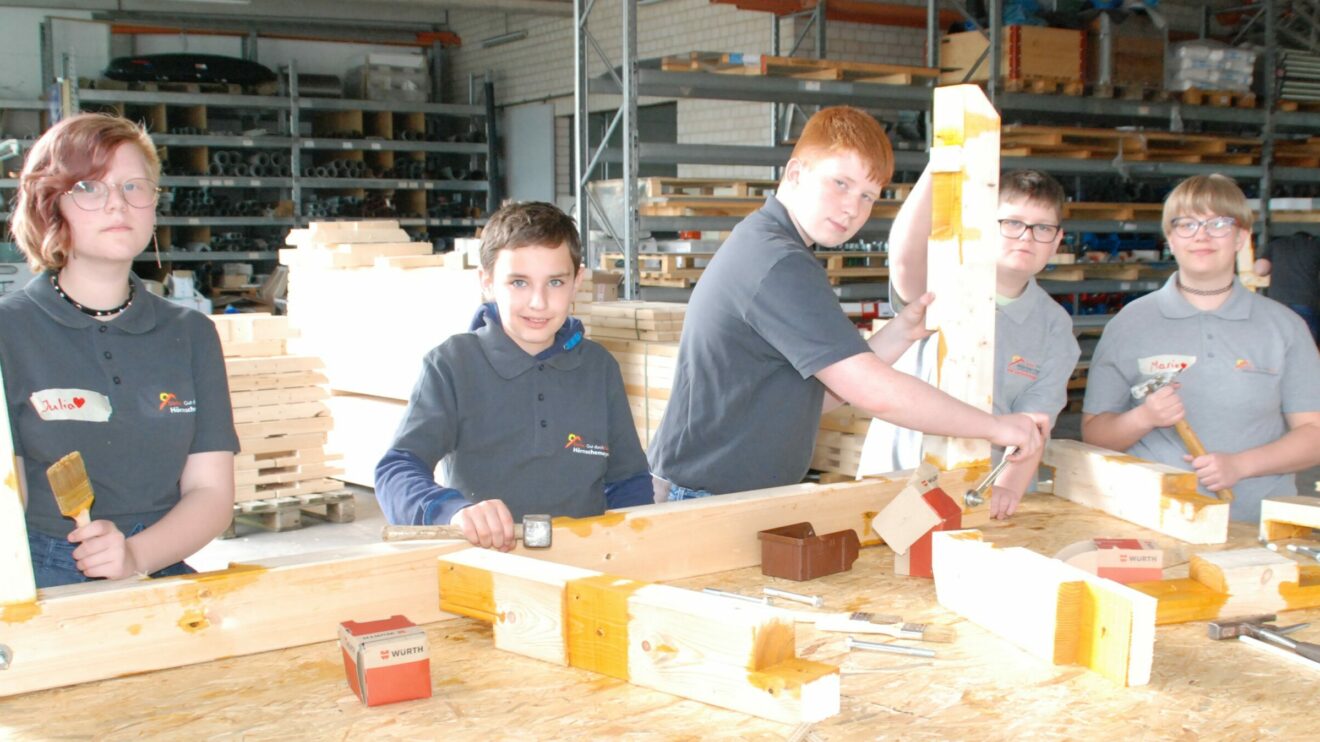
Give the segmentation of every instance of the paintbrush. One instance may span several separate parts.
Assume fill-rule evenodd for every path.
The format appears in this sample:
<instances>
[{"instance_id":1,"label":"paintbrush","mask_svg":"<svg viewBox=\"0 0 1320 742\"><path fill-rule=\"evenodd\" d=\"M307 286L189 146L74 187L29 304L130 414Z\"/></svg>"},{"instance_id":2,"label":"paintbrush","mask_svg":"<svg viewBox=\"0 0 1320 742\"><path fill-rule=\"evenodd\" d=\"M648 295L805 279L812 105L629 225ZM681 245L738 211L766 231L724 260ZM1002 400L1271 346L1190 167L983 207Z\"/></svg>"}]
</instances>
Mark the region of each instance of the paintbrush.
<instances>
[{"instance_id":1,"label":"paintbrush","mask_svg":"<svg viewBox=\"0 0 1320 742\"><path fill-rule=\"evenodd\" d=\"M80 452L74 450L47 468L47 476L59 508L63 515L74 519L78 527L86 526L90 521L89 511L94 499L94 493Z\"/></svg>"},{"instance_id":2,"label":"paintbrush","mask_svg":"<svg viewBox=\"0 0 1320 742\"><path fill-rule=\"evenodd\" d=\"M902 639L912 639L924 641L950 643L956 641L956 630L948 627L939 627L916 623L907 623L897 616L864 612L831 614L802 614L797 617L814 624L818 630L839 632L879 634Z\"/></svg>"}]
</instances>

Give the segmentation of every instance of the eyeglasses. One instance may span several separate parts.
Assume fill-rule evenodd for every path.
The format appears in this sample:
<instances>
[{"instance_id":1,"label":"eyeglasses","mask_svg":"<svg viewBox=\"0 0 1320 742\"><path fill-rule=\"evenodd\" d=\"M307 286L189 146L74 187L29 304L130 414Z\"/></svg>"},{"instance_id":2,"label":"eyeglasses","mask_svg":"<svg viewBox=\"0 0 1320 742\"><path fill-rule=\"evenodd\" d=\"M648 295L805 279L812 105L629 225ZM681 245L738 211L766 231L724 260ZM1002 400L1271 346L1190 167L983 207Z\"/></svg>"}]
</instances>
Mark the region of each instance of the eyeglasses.
<instances>
[{"instance_id":1,"label":"eyeglasses","mask_svg":"<svg viewBox=\"0 0 1320 742\"><path fill-rule=\"evenodd\" d=\"M1019 239L1027 230L1031 231L1032 239L1037 242L1046 243L1053 241L1060 231L1060 226L1053 224L1028 224L1019 220L1009 219L999 219L998 223L1001 236L1012 239Z\"/></svg>"},{"instance_id":2,"label":"eyeglasses","mask_svg":"<svg viewBox=\"0 0 1320 742\"><path fill-rule=\"evenodd\" d=\"M1203 226L1208 236L1215 237L1222 237L1227 235L1237 226L1237 220L1232 217L1218 216L1203 221L1190 217L1183 216L1172 219L1170 223L1171 231L1178 236L1185 238L1193 238Z\"/></svg>"},{"instance_id":3,"label":"eyeglasses","mask_svg":"<svg viewBox=\"0 0 1320 742\"><path fill-rule=\"evenodd\" d=\"M99 180L83 180L75 183L66 193L80 209L91 211L100 210L107 204L111 191L115 186ZM137 208L153 207L157 202L160 190L154 181L147 178L132 178L117 185L127 205Z\"/></svg>"}]
</instances>

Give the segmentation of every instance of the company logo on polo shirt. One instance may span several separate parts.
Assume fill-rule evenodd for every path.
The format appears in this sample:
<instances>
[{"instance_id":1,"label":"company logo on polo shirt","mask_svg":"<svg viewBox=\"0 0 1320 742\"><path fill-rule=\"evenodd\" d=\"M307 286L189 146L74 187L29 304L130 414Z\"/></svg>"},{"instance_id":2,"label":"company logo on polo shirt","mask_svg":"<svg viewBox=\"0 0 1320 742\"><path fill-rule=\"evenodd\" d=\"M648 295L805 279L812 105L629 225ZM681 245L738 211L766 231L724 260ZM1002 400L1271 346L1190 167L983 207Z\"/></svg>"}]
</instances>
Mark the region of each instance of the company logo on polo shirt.
<instances>
[{"instance_id":1,"label":"company logo on polo shirt","mask_svg":"<svg viewBox=\"0 0 1320 742\"><path fill-rule=\"evenodd\" d=\"M1145 376L1149 376L1162 373L1183 371L1197 361L1196 356L1168 354L1168 355L1149 356L1137 359L1139 373Z\"/></svg>"},{"instance_id":2,"label":"company logo on polo shirt","mask_svg":"<svg viewBox=\"0 0 1320 742\"><path fill-rule=\"evenodd\" d=\"M159 404L159 410L163 411L167 410L172 414L195 413L196 409L196 404L195 400L182 401L173 392L162 392L158 394Z\"/></svg>"},{"instance_id":3,"label":"company logo on polo shirt","mask_svg":"<svg viewBox=\"0 0 1320 742\"><path fill-rule=\"evenodd\" d=\"M1272 374L1278 373L1276 369L1263 368L1252 363L1248 360L1239 358L1235 361L1234 368L1239 371Z\"/></svg>"},{"instance_id":4,"label":"company logo on polo shirt","mask_svg":"<svg viewBox=\"0 0 1320 742\"><path fill-rule=\"evenodd\" d=\"M580 436L576 434L569 433L564 449L571 449L573 453L598 456L609 456L609 446L588 443Z\"/></svg>"},{"instance_id":5,"label":"company logo on polo shirt","mask_svg":"<svg viewBox=\"0 0 1320 742\"><path fill-rule=\"evenodd\" d=\"M1022 376L1034 381L1038 378L1040 370L1039 365L1019 355L1013 355L1007 367L1007 372L1017 375Z\"/></svg>"}]
</instances>

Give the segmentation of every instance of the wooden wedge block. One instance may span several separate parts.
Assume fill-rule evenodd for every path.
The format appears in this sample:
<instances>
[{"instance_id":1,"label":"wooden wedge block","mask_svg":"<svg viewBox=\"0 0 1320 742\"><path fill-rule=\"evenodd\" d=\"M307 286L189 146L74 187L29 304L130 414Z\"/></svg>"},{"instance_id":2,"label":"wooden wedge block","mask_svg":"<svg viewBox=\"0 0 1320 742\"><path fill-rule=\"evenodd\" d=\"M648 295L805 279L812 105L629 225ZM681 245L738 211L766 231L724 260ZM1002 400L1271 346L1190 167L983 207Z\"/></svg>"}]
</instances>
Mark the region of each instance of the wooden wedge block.
<instances>
[{"instance_id":1,"label":"wooden wedge block","mask_svg":"<svg viewBox=\"0 0 1320 742\"><path fill-rule=\"evenodd\" d=\"M1141 592L1023 548L1000 549L983 540L978 530L933 533L933 563L936 592L939 603L1043 660L1058 665L1083 665L1122 686L1139 686L1149 683L1155 637L1156 599Z\"/></svg>"},{"instance_id":2,"label":"wooden wedge block","mask_svg":"<svg viewBox=\"0 0 1320 742\"><path fill-rule=\"evenodd\" d=\"M483 549L469 549L439 558L440 609L493 623L496 647L562 665L581 668L668 693L786 723L814 722L839 713L839 668L796 658L794 619L790 612L766 606L742 605L714 596Z\"/></svg>"},{"instance_id":3,"label":"wooden wedge block","mask_svg":"<svg viewBox=\"0 0 1320 742\"><path fill-rule=\"evenodd\" d=\"M1054 495L1187 542L1199 544L1225 543L1228 537L1229 503L1197 493L1197 477L1191 472L1071 440L1053 439L1047 445L1041 462L1054 470Z\"/></svg>"},{"instance_id":4,"label":"wooden wedge block","mask_svg":"<svg viewBox=\"0 0 1320 742\"><path fill-rule=\"evenodd\" d=\"M1307 496L1265 498L1261 504L1260 538L1267 540L1309 537L1314 529L1320 528L1320 497Z\"/></svg>"}]
</instances>

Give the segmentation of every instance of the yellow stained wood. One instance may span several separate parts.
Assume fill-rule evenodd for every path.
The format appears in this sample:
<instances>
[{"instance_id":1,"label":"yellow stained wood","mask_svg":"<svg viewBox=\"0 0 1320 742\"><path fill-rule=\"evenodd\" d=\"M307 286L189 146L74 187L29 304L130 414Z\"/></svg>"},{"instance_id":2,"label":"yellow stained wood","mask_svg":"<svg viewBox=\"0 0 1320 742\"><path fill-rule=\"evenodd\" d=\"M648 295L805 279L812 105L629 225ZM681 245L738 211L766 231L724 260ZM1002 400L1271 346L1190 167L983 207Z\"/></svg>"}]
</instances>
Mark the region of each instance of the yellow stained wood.
<instances>
[{"instance_id":1,"label":"yellow stained wood","mask_svg":"<svg viewBox=\"0 0 1320 742\"><path fill-rule=\"evenodd\" d=\"M754 670L748 673L748 681L752 686L763 690L775 697L786 695L790 697L800 697L804 686L827 676L840 673L837 666L794 657L761 670Z\"/></svg>"},{"instance_id":2,"label":"yellow stained wood","mask_svg":"<svg viewBox=\"0 0 1320 742\"><path fill-rule=\"evenodd\" d=\"M629 618L628 601L631 595L647 583L602 574L570 581L565 586L565 617L564 624L569 665L628 681L630 677L628 669L628 626Z\"/></svg>"},{"instance_id":3,"label":"yellow stained wood","mask_svg":"<svg viewBox=\"0 0 1320 742\"><path fill-rule=\"evenodd\" d=\"M498 619L493 594L493 576L488 570L444 561L439 567L440 610L482 620L492 624Z\"/></svg>"}]
</instances>

